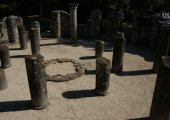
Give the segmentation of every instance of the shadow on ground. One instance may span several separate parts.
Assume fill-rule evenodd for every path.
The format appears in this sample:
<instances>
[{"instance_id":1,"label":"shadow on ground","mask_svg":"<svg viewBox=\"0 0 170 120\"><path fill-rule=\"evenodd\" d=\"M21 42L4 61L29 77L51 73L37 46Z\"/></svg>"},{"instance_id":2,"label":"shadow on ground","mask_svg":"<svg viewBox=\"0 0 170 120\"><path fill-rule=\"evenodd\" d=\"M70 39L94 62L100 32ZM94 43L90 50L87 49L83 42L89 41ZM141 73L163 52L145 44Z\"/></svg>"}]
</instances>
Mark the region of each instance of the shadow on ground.
<instances>
[{"instance_id":1,"label":"shadow on ground","mask_svg":"<svg viewBox=\"0 0 170 120\"><path fill-rule=\"evenodd\" d=\"M77 99L89 97L96 97L97 96L94 89L92 90L79 90L71 91L67 91L63 93L62 94L63 97L67 99Z\"/></svg>"},{"instance_id":2,"label":"shadow on ground","mask_svg":"<svg viewBox=\"0 0 170 120\"><path fill-rule=\"evenodd\" d=\"M25 100L21 101L8 101L0 102L0 112L13 112L17 111L28 110L33 109L31 102L31 100Z\"/></svg>"},{"instance_id":3,"label":"shadow on ground","mask_svg":"<svg viewBox=\"0 0 170 120\"><path fill-rule=\"evenodd\" d=\"M13 56L9 56L12 58L24 58L29 55L15 55Z\"/></svg>"},{"instance_id":4,"label":"shadow on ground","mask_svg":"<svg viewBox=\"0 0 170 120\"><path fill-rule=\"evenodd\" d=\"M82 60L95 59L97 57L93 56L84 56L79 58L81 60Z\"/></svg>"},{"instance_id":5,"label":"shadow on ground","mask_svg":"<svg viewBox=\"0 0 170 120\"><path fill-rule=\"evenodd\" d=\"M9 48L9 50L23 50L20 48Z\"/></svg>"},{"instance_id":6,"label":"shadow on ground","mask_svg":"<svg viewBox=\"0 0 170 120\"><path fill-rule=\"evenodd\" d=\"M147 117L143 117L145 118L141 118L129 119L127 120L151 120Z\"/></svg>"},{"instance_id":7,"label":"shadow on ground","mask_svg":"<svg viewBox=\"0 0 170 120\"><path fill-rule=\"evenodd\" d=\"M95 75L96 74L96 70L85 70L85 75Z\"/></svg>"},{"instance_id":8,"label":"shadow on ground","mask_svg":"<svg viewBox=\"0 0 170 120\"><path fill-rule=\"evenodd\" d=\"M143 75L152 74L156 74L156 72L155 72L151 69L147 69L149 70L144 70L130 71L124 71L121 73L116 73L116 75L121 76L130 76Z\"/></svg>"}]
</instances>

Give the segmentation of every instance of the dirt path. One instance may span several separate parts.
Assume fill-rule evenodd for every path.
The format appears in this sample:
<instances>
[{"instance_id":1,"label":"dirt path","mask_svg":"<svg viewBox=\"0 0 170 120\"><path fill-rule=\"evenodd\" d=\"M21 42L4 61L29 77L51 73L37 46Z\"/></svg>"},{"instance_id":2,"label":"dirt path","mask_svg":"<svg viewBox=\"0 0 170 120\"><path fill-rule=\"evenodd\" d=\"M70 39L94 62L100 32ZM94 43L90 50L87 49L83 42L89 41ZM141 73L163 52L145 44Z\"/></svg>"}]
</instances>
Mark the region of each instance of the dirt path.
<instances>
[{"instance_id":1,"label":"dirt path","mask_svg":"<svg viewBox=\"0 0 170 120\"><path fill-rule=\"evenodd\" d=\"M110 92L108 96L104 97L96 97L91 93L95 86L95 76L94 72L95 68L95 59L92 59L94 55L94 44L92 43L80 42L84 44L78 46L74 46L66 44L55 45L56 40L41 40L41 53L44 57L46 61L47 60L58 58L69 58L74 59L83 63L87 66L88 69L87 74L75 80L61 83L47 82L48 95L50 103L48 108L40 111L36 110L33 110L30 104L30 97L25 67L24 59L22 55L27 55L31 54L30 49L30 45L27 50L23 50L11 49L20 47L18 45L10 46L11 50L10 51L13 67L5 70L8 82L8 89L0 92L0 120L126 120L130 119L147 117L149 114L153 92L154 87L156 78L156 74L151 73L153 53L142 49L130 46L127 46L125 55L124 60L124 72L118 75L111 74L110 88ZM48 73L55 74L55 73L65 74L73 70L72 65L64 65L64 62L63 65L55 65L58 67L47 68ZM106 47L106 51L103 56L111 60L112 56L111 45L107 44Z\"/></svg>"}]
</instances>

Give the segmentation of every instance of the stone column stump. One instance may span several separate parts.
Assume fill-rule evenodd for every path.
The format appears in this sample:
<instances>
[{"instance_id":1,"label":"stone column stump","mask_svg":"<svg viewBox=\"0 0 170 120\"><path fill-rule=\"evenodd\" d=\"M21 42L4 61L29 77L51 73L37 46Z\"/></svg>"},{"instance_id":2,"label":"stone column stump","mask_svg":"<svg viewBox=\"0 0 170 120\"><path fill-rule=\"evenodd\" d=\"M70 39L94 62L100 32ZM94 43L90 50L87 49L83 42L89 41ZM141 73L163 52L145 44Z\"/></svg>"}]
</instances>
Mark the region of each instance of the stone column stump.
<instances>
[{"instance_id":1,"label":"stone column stump","mask_svg":"<svg viewBox=\"0 0 170 120\"><path fill-rule=\"evenodd\" d=\"M112 72L113 72L117 73L122 72L123 66L123 59L125 48L125 41L126 41L124 37L124 34L120 32L117 32L117 35L115 39L114 40L114 48L113 52L112 65Z\"/></svg>"},{"instance_id":2,"label":"stone column stump","mask_svg":"<svg viewBox=\"0 0 170 120\"><path fill-rule=\"evenodd\" d=\"M1 68L0 69L0 90L3 90L7 88L8 86L8 85L5 74L4 70Z\"/></svg>"},{"instance_id":3,"label":"stone column stump","mask_svg":"<svg viewBox=\"0 0 170 120\"><path fill-rule=\"evenodd\" d=\"M31 48L32 54L40 54L40 43L38 42L40 42L39 38L38 29L35 28L31 28L30 31L30 36Z\"/></svg>"},{"instance_id":4,"label":"stone column stump","mask_svg":"<svg viewBox=\"0 0 170 120\"><path fill-rule=\"evenodd\" d=\"M77 42L77 10L78 4L76 3L70 3L68 4L70 8L70 27L71 39L73 42Z\"/></svg>"},{"instance_id":5,"label":"stone column stump","mask_svg":"<svg viewBox=\"0 0 170 120\"><path fill-rule=\"evenodd\" d=\"M1 68L5 69L11 67L12 65L10 56L8 47L6 46L8 45L2 44L0 46L0 54L1 64Z\"/></svg>"},{"instance_id":6,"label":"stone column stump","mask_svg":"<svg viewBox=\"0 0 170 120\"><path fill-rule=\"evenodd\" d=\"M104 42L99 40L96 40L95 54L96 57L102 57L104 52Z\"/></svg>"},{"instance_id":7,"label":"stone column stump","mask_svg":"<svg viewBox=\"0 0 170 120\"><path fill-rule=\"evenodd\" d=\"M110 76L110 68L111 62L107 59L103 57L98 57L96 60L96 86L95 90L98 96L99 95L107 95L108 93L109 86Z\"/></svg>"},{"instance_id":8,"label":"stone column stump","mask_svg":"<svg viewBox=\"0 0 170 120\"><path fill-rule=\"evenodd\" d=\"M160 40L158 40L156 52L155 58L154 62L153 67L152 69L156 72L158 72L160 63L161 61L161 56L169 56L170 46L169 48L170 44L170 38L169 40L170 36L170 25L162 25L161 27Z\"/></svg>"},{"instance_id":9,"label":"stone column stump","mask_svg":"<svg viewBox=\"0 0 170 120\"><path fill-rule=\"evenodd\" d=\"M49 104L48 100L47 91L46 80L45 71L44 60L43 56L39 55L31 55L33 56L28 56L25 58L25 62L26 66L28 80L29 86L29 88L31 96L32 103L35 109L42 109L46 108Z\"/></svg>"}]
</instances>

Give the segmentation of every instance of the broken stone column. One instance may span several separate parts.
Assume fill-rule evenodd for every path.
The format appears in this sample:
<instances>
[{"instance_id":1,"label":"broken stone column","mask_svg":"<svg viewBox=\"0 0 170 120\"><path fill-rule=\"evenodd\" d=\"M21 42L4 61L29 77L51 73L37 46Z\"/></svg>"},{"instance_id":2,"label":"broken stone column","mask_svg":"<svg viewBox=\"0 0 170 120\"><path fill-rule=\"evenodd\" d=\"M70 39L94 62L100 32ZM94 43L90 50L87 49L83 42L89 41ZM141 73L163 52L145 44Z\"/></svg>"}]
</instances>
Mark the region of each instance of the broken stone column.
<instances>
[{"instance_id":1,"label":"broken stone column","mask_svg":"<svg viewBox=\"0 0 170 120\"><path fill-rule=\"evenodd\" d=\"M38 31L39 41L41 39L41 35L40 24L38 21L33 21L35 22L32 22L31 26L32 28L36 28Z\"/></svg>"},{"instance_id":2,"label":"broken stone column","mask_svg":"<svg viewBox=\"0 0 170 120\"><path fill-rule=\"evenodd\" d=\"M103 57L98 57L96 60L96 86L95 90L98 95L107 95L108 93L109 86L110 76L110 68L111 62L107 59Z\"/></svg>"},{"instance_id":3,"label":"broken stone column","mask_svg":"<svg viewBox=\"0 0 170 120\"><path fill-rule=\"evenodd\" d=\"M35 109L43 109L47 107L49 105L47 93L46 78L45 74L44 57L38 54L38 55L27 56L25 59L26 68L27 72L28 82L29 84L29 88L31 96L32 103Z\"/></svg>"},{"instance_id":4,"label":"broken stone column","mask_svg":"<svg viewBox=\"0 0 170 120\"><path fill-rule=\"evenodd\" d=\"M96 40L95 54L96 57L102 57L104 52L104 42L99 40Z\"/></svg>"},{"instance_id":5,"label":"broken stone column","mask_svg":"<svg viewBox=\"0 0 170 120\"><path fill-rule=\"evenodd\" d=\"M31 28L30 31L30 36L31 48L32 54L40 54L40 44L39 41L40 43L39 36L38 29L35 28Z\"/></svg>"},{"instance_id":6,"label":"broken stone column","mask_svg":"<svg viewBox=\"0 0 170 120\"><path fill-rule=\"evenodd\" d=\"M151 109L150 114L150 120L170 120L170 57L168 56L166 57L162 57L162 58L159 71L158 72L155 88L153 97Z\"/></svg>"},{"instance_id":7,"label":"broken stone column","mask_svg":"<svg viewBox=\"0 0 170 120\"><path fill-rule=\"evenodd\" d=\"M1 68L0 69L0 90L3 90L7 88L8 86L8 85L5 74L4 70Z\"/></svg>"},{"instance_id":8,"label":"broken stone column","mask_svg":"<svg viewBox=\"0 0 170 120\"><path fill-rule=\"evenodd\" d=\"M156 72L158 72L159 67L161 60L161 56L168 56L169 53L168 52L170 49L170 38L169 40L170 36L170 25L162 25L161 28L160 39L158 40L157 47L155 55L155 58L153 66L153 70Z\"/></svg>"},{"instance_id":9,"label":"broken stone column","mask_svg":"<svg viewBox=\"0 0 170 120\"><path fill-rule=\"evenodd\" d=\"M9 16L8 18L7 16L6 22L8 33L9 42L12 43L18 43L19 41L18 28L16 16Z\"/></svg>"},{"instance_id":10,"label":"broken stone column","mask_svg":"<svg viewBox=\"0 0 170 120\"><path fill-rule=\"evenodd\" d=\"M59 38L57 39L61 38L61 19L60 12L61 14L60 10L56 10L58 11L52 11L53 27L53 31L54 37Z\"/></svg>"},{"instance_id":11,"label":"broken stone column","mask_svg":"<svg viewBox=\"0 0 170 120\"><path fill-rule=\"evenodd\" d=\"M19 32L19 36L20 48L23 50L27 48L27 43L26 34L25 27L21 26L23 27L20 27L18 28Z\"/></svg>"},{"instance_id":12,"label":"broken stone column","mask_svg":"<svg viewBox=\"0 0 170 120\"><path fill-rule=\"evenodd\" d=\"M117 35L114 40L114 48L113 52L112 65L112 72L119 73L117 72L122 72L123 66L123 59L125 48L125 41L126 41L124 37L124 34L120 32L117 32Z\"/></svg>"},{"instance_id":13,"label":"broken stone column","mask_svg":"<svg viewBox=\"0 0 170 120\"><path fill-rule=\"evenodd\" d=\"M3 69L11 67L12 65L10 57L9 50L7 46L8 45L2 44L0 46L0 54L1 64L1 68L3 68Z\"/></svg>"},{"instance_id":14,"label":"broken stone column","mask_svg":"<svg viewBox=\"0 0 170 120\"><path fill-rule=\"evenodd\" d=\"M76 3L69 3L70 11L70 30L71 34L70 32L71 36L71 40L74 42L77 42L77 10L78 4Z\"/></svg>"}]
</instances>

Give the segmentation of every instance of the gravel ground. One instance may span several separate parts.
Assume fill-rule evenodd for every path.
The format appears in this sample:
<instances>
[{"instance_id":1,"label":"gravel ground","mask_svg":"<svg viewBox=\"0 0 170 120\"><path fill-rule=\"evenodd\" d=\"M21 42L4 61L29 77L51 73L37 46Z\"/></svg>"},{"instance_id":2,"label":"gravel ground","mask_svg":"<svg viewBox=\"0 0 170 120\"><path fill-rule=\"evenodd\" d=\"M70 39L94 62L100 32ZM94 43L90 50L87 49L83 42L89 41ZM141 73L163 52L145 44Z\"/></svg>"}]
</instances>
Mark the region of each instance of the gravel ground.
<instances>
[{"instance_id":1,"label":"gravel ground","mask_svg":"<svg viewBox=\"0 0 170 120\"><path fill-rule=\"evenodd\" d=\"M12 67L5 70L6 75L8 82L8 89L0 91L0 120L128 120L132 119L135 120L139 120L136 118L144 118L149 116L150 109L153 93L156 78L156 74L151 71L153 63L153 52L140 47L127 45L126 48L126 52L124 58L124 68L123 73L116 75L112 73L110 81L110 91L108 96L102 97L97 97L92 94L92 91L95 87L95 76L94 72L95 68L94 49L94 43L89 40L80 41L80 45L76 46L67 44L55 44L57 40L53 39L41 39L41 53L44 57L46 61L47 60L58 58L69 58L74 59L84 64L87 68L87 73L81 77L71 81L67 82L58 83L52 82L47 82L48 95L50 104L46 109L40 110L36 110L32 109L28 84L24 59L22 55L27 55L31 54L30 45L28 45L28 50L19 50L19 45L9 46L10 50L10 54L12 59ZM49 65L46 69L47 73L52 75L57 74L62 74L64 75L68 73L73 72L74 68L71 63L58 63L55 65ZM104 57L105 57L111 60L112 58L112 49L111 44L105 44L105 50Z\"/></svg>"}]
</instances>

